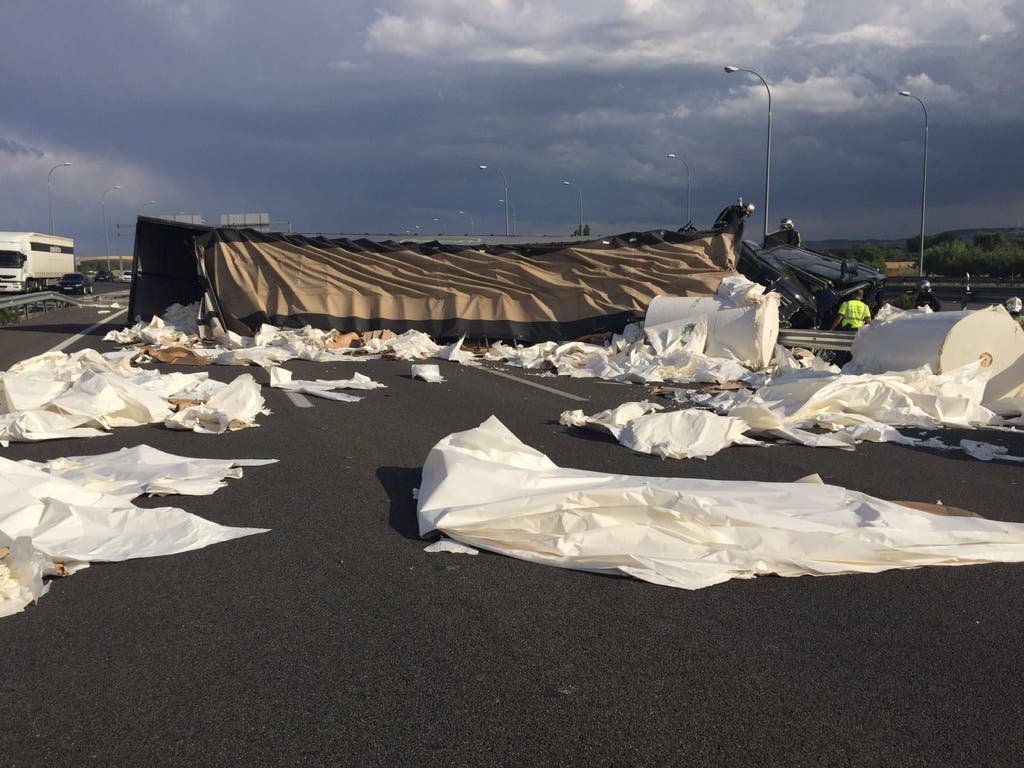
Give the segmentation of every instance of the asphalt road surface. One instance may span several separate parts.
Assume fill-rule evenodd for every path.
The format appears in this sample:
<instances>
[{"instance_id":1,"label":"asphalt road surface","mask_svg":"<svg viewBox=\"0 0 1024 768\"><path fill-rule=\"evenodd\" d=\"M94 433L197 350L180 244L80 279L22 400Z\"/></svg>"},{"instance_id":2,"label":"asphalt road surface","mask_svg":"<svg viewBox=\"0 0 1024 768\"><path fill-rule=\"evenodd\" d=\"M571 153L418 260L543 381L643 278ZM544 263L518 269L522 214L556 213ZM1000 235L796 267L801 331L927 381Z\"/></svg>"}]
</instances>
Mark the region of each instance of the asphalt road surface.
<instances>
[{"instance_id":1,"label":"asphalt road surface","mask_svg":"<svg viewBox=\"0 0 1024 768\"><path fill-rule=\"evenodd\" d=\"M942 501L998 519L1024 522L1024 466L898 446L865 444L850 452L789 446L728 449L706 461L666 461L633 453L609 439L557 425L561 410L580 407L589 413L646 395L648 387L545 377L506 369L516 380L442 362L443 384L411 380L409 362L322 364L288 362L296 378L342 378L358 370L389 386L351 404L309 398L313 407L297 407L281 390L263 390L273 414L259 418L260 427L212 437L151 426L116 430L106 438L13 444L1 455L35 460L102 452L144 443L185 456L280 459L278 464L252 468L212 496L138 500L139 505L175 505L227 525L267 527L272 531L181 555L94 566L52 586L49 594L19 615L0 620L0 765L363 766L1019 766L1024 754L1023 565L948 567L838 577L758 578L692 592L537 565L487 553L471 556L426 553L416 530L414 493L424 458L437 440L496 415L522 439L564 466L633 474L790 481L816 471L827 481L894 500ZM72 309L0 329L2 369L102 320L95 309ZM969 436L1024 454L1023 434L943 430L945 443ZM107 349L101 326L66 348ZM227 381L246 371L266 383L263 369L212 368L209 375Z\"/></svg>"}]
</instances>

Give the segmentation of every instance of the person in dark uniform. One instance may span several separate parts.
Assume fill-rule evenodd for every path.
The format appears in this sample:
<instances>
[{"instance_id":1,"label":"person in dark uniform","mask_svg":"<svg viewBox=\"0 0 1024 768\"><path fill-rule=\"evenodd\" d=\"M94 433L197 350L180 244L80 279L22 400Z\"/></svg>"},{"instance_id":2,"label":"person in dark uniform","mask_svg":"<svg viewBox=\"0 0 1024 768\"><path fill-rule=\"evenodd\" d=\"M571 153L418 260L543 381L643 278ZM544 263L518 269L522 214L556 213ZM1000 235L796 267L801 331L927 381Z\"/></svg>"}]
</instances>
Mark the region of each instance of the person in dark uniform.
<instances>
[{"instance_id":1,"label":"person in dark uniform","mask_svg":"<svg viewBox=\"0 0 1024 768\"><path fill-rule=\"evenodd\" d=\"M941 311L941 305L932 291L930 281L922 279L917 284L918 291L915 304L918 309L927 306L934 312Z\"/></svg>"},{"instance_id":2,"label":"person in dark uniform","mask_svg":"<svg viewBox=\"0 0 1024 768\"><path fill-rule=\"evenodd\" d=\"M838 303L839 297L831 281L827 281L814 295L816 307L817 321L818 327L824 329L831 328L835 310Z\"/></svg>"},{"instance_id":3,"label":"person in dark uniform","mask_svg":"<svg viewBox=\"0 0 1024 768\"><path fill-rule=\"evenodd\" d=\"M728 206L720 212L713 226L713 229L720 229L732 225L748 216L752 215L755 209L753 204L744 204L742 198L739 198L736 204Z\"/></svg>"},{"instance_id":4,"label":"person in dark uniform","mask_svg":"<svg viewBox=\"0 0 1024 768\"><path fill-rule=\"evenodd\" d=\"M801 243L801 238L799 232L795 229L793 221L789 218L785 218L780 221L779 229L775 232L768 234L765 239L764 247L767 248L779 245L787 245L796 247L800 247Z\"/></svg>"}]
</instances>

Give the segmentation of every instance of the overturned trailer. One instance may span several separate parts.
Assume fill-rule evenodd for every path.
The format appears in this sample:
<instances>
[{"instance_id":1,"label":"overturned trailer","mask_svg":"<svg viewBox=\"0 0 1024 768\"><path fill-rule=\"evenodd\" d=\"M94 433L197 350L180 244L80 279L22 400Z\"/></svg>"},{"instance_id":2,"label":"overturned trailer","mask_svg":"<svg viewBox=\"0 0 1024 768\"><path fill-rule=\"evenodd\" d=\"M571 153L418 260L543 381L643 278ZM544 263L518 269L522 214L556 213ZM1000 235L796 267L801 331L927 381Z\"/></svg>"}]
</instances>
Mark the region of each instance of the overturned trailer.
<instances>
[{"instance_id":1,"label":"overturned trailer","mask_svg":"<svg viewBox=\"0 0 1024 768\"><path fill-rule=\"evenodd\" d=\"M439 338L473 337L514 338L526 341L555 340L620 329L627 323L641 319L654 296L711 296L725 277L735 274L743 223L713 231L681 232L654 230L580 242L521 246L403 242L305 236L231 228L194 226L139 216L135 242L135 272L129 310L130 318L145 318L162 313L169 305L205 299L205 323L250 335L264 323L280 326L365 331L387 328L396 332L415 329Z\"/></svg>"}]
</instances>

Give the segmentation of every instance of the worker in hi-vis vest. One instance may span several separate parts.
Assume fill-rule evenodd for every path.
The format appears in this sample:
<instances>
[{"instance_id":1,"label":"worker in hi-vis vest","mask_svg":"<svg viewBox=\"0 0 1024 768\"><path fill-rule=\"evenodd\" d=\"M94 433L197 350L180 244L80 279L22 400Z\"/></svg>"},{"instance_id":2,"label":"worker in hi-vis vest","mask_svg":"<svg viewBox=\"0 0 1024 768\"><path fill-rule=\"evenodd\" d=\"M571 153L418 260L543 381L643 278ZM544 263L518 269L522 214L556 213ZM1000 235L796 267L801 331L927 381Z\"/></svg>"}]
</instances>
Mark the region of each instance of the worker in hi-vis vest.
<instances>
[{"instance_id":1,"label":"worker in hi-vis vest","mask_svg":"<svg viewBox=\"0 0 1024 768\"><path fill-rule=\"evenodd\" d=\"M864 295L862 289L857 289L853 294L852 298L845 301L840 305L835 319L832 325L833 330L838 327L842 330L857 330L863 325L871 323L871 310L862 300Z\"/></svg>"}]
</instances>

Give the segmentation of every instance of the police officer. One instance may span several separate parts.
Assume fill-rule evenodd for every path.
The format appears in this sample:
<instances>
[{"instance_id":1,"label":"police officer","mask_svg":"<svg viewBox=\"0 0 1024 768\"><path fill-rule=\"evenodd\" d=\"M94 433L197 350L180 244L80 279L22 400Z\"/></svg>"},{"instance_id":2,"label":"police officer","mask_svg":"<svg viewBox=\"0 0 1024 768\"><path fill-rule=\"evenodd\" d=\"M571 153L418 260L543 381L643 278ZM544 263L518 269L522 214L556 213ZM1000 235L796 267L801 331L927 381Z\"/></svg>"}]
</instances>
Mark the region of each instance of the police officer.
<instances>
[{"instance_id":1,"label":"police officer","mask_svg":"<svg viewBox=\"0 0 1024 768\"><path fill-rule=\"evenodd\" d=\"M932 291L930 283L927 279L921 279L917 285L918 291L915 303L916 308L921 308L927 305L934 312L939 312L942 307Z\"/></svg>"},{"instance_id":2,"label":"police officer","mask_svg":"<svg viewBox=\"0 0 1024 768\"><path fill-rule=\"evenodd\" d=\"M1024 309L1024 301L1019 297L1012 297L1007 299L1004 305L1007 310L1014 319L1024 328L1024 316L1022 316L1022 309Z\"/></svg>"}]
</instances>

